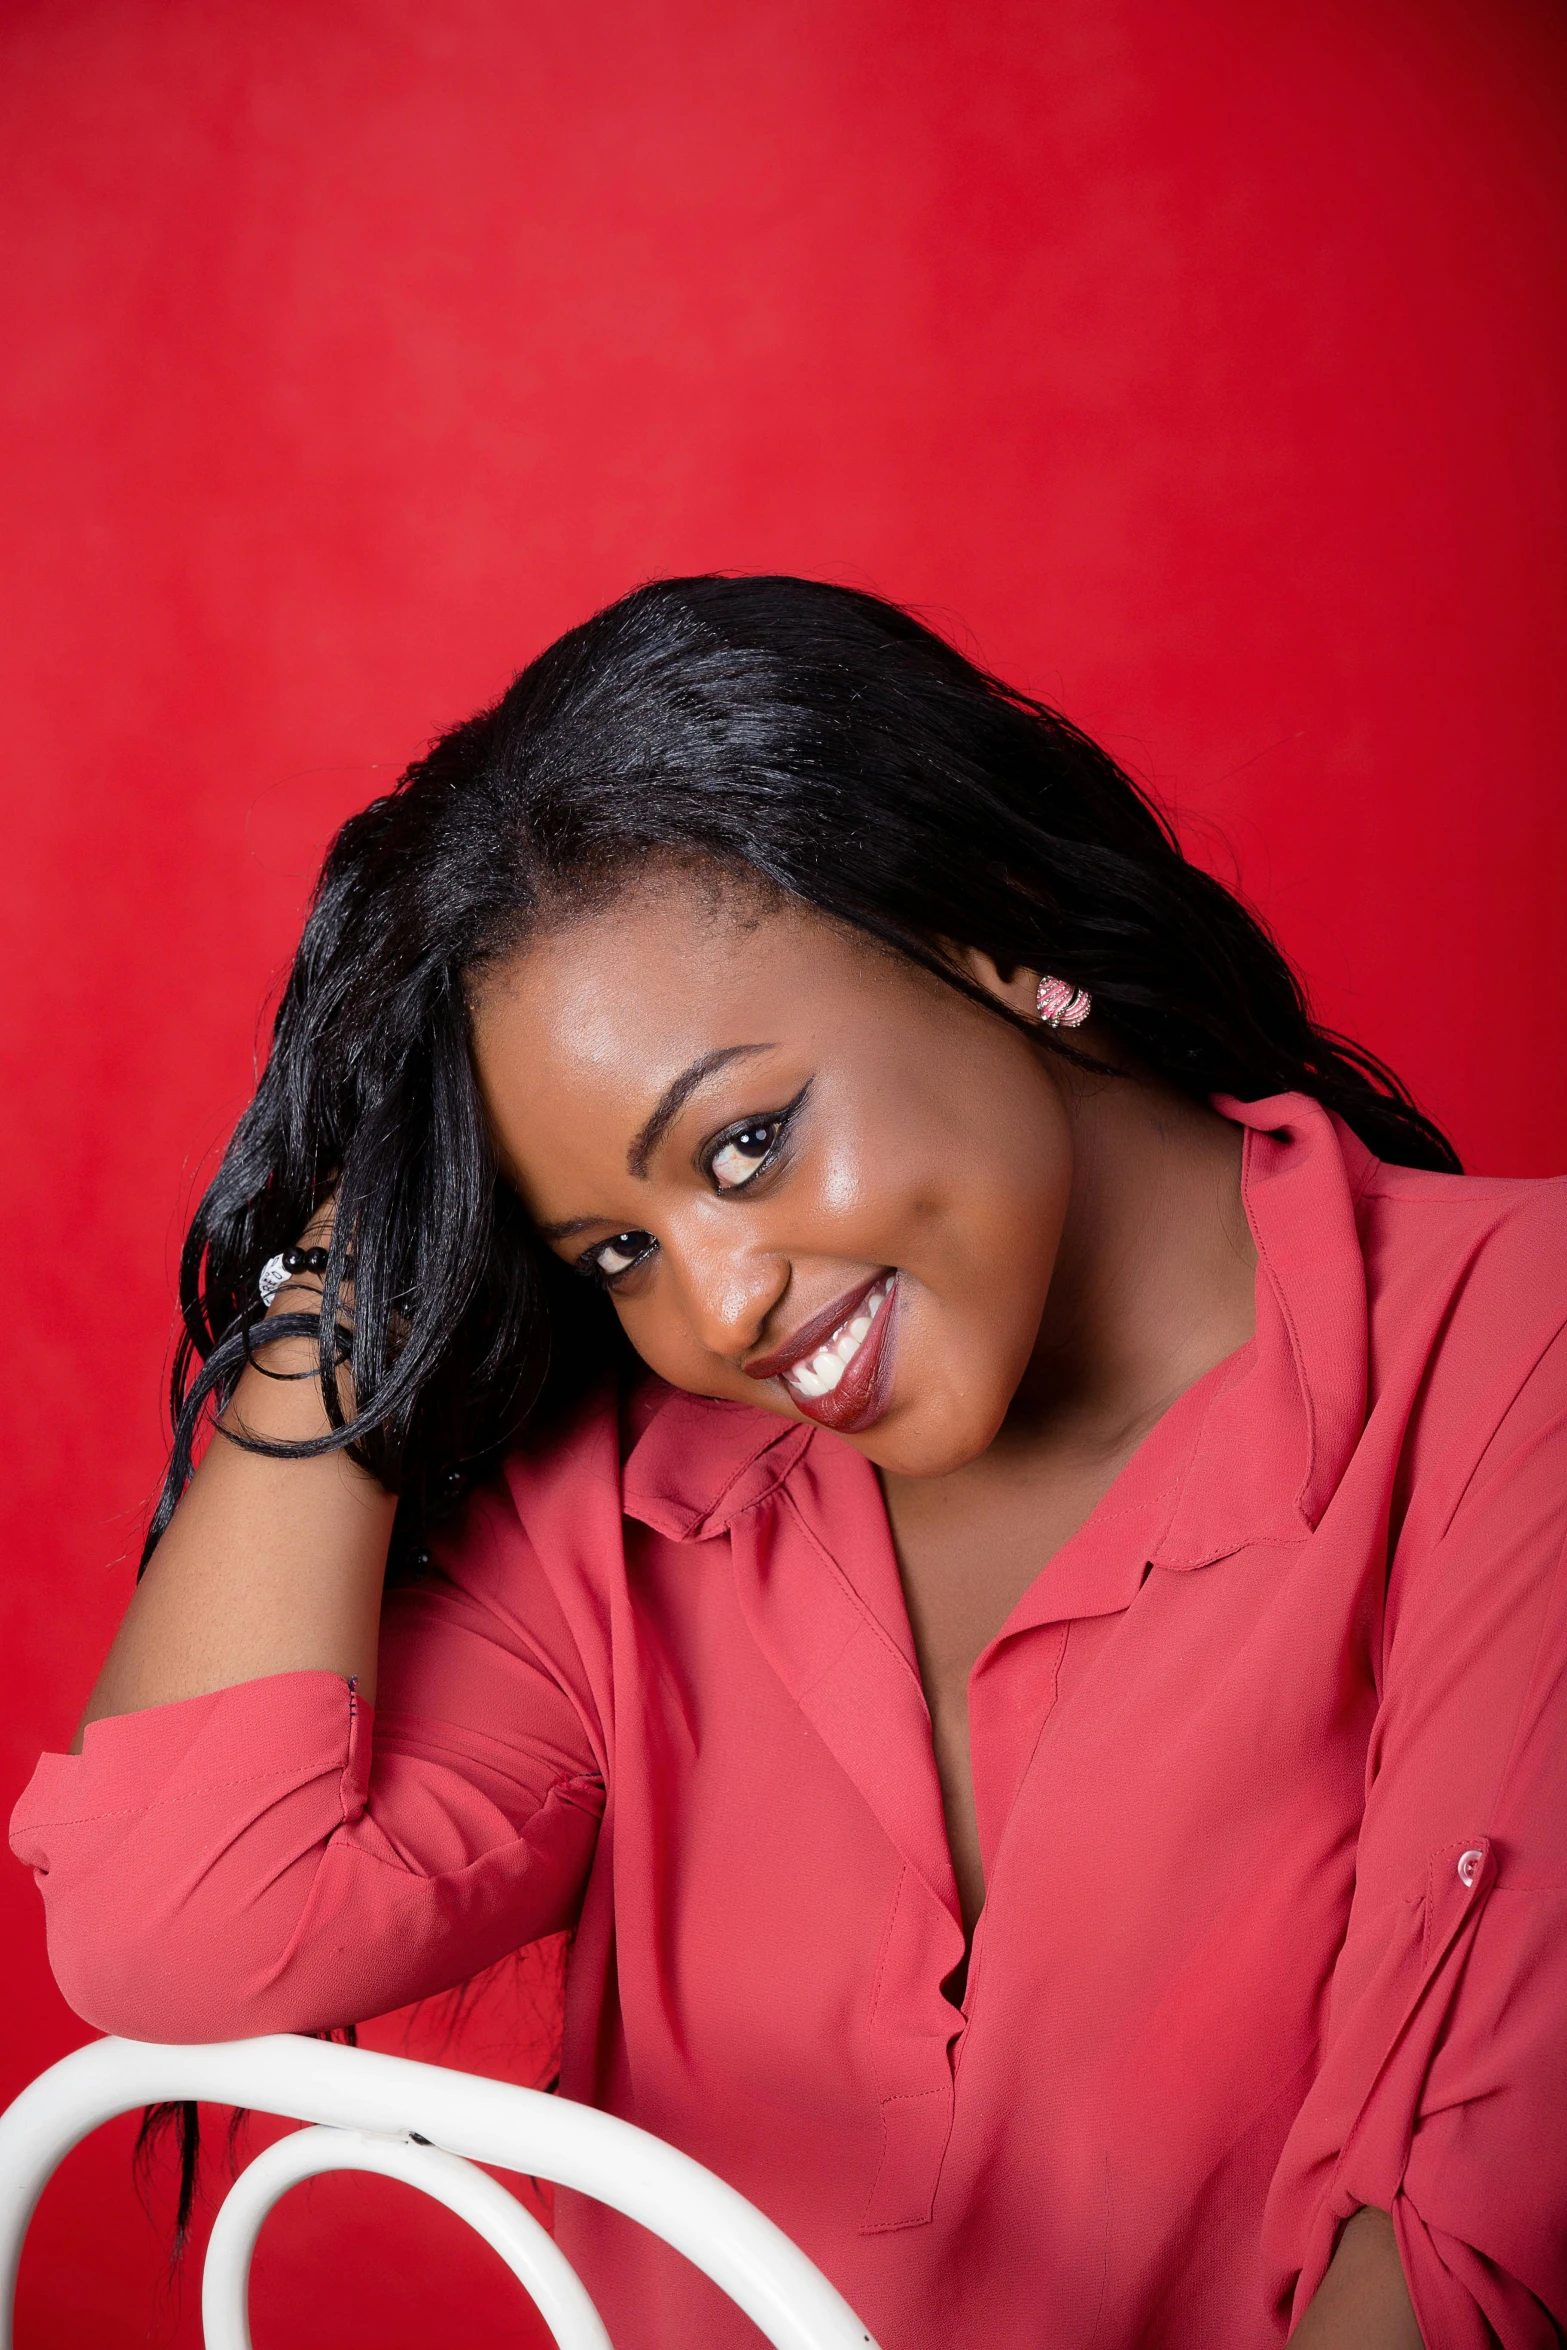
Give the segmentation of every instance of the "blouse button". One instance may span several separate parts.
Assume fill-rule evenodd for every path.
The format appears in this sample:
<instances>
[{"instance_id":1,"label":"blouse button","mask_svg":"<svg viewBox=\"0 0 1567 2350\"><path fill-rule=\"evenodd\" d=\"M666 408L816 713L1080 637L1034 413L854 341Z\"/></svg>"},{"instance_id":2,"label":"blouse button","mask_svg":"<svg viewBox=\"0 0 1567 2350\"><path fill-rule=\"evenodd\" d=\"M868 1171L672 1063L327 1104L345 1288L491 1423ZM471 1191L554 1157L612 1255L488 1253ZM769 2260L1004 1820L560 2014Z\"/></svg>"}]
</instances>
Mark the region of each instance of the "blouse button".
<instances>
[{"instance_id":1,"label":"blouse button","mask_svg":"<svg viewBox=\"0 0 1567 2350\"><path fill-rule=\"evenodd\" d=\"M1459 1857L1456 1866L1458 1876L1466 1888L1472 1888L1479 1873L1484 1854L1476 1847L1465 1852Z\"/></svg>"}]
</instances>

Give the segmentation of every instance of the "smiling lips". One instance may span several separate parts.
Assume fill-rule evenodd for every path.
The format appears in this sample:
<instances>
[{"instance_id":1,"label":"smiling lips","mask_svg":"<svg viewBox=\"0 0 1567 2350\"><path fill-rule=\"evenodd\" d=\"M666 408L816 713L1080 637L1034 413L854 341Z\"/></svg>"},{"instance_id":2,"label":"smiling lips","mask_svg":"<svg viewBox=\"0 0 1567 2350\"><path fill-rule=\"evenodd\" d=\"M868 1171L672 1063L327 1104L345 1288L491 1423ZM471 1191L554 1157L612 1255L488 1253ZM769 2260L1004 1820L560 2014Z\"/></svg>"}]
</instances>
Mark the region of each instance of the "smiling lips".
<instances>
[{"instance_id":1,"label":"smiling lips","mask_svg":"<svg viewBox=\"0 0 1567 2350\"><path fill-rule=\"evenodd\" d=\"M890 1316L885 1310L895 1285L895 1275L888 1271L875 1276L804 1325L787 1346L746 1367L752 1378L779 1377L791 1399L806 1416L839 1432L853 1432L871 1425L884 1411L886 1379L881 1374L889 1353Z\"/></svg>"}]
</instances>

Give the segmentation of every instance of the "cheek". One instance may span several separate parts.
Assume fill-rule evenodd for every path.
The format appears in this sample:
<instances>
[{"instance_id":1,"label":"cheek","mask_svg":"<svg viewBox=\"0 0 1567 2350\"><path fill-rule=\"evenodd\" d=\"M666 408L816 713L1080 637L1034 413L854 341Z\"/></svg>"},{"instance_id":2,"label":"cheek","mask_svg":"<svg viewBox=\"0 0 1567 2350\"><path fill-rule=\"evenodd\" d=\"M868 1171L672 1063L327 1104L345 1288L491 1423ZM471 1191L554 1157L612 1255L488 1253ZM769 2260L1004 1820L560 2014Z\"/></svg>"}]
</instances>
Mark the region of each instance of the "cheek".
<instances>
[{"instance_id":1,"label":"cheek","mask_svg":"<svg viewBox=\"0 0 1567 2350\"><path fill-rule=\"evenodd\" d=\"M962 1280L943 1316L945 1338L953 1346L954 1366L963 1365L964 1384L987 1391L993 1386L1006 1389L1007 1400L1024 1371L1035 1344L1050 1287L1062 1228L1064 1203L1045 1193L996 1203L992 1213L969 1223Z\"/></svg>"},{"instance_id":2,"label":"cheek","mask_svg":"<svg viewBox=\"0 0 1567 2350\"><path fill-rule=\"evenodd\" d=\"M1036 1343L1066 1218L1072 1175L1069 1142L1045 1130L1037 1137L1021 1136L981 1157L972 1150L958 1152L939 1190L933 1181L910 1203L910 1233L904 1259L916 1283L908 1300L909 1368L916 1372L917 1392L928 1378L950 1411L962 1396L988 1422L1007 1407Z\"/></svg>"},{"instance_id":3,"label":"cheek","mask_svg":"<svg viewBox=\"0 0 1567 2350\"><path fill-rule=\"evenodd\" d=\"M912 1230L925 1234L930 1252L947 1257L958 1292L1018 1303L1047 1283L1065 1218L1071 1183L1070 1151L1065 1138L1044 1127L1039 1133L1015 1130L988 1137L984 1146L955 1141L943 1167L931 1169L926 1182L910 1195L907 1220Z\"/></svg>"},{"instance_id":4,"label":"cheek","mask_svg":"<svg viewBox=\"0 0 1567 2350\"><path fill-rule=\"evenodd\" d=\"M895 1184L895 1175L890 1182L886 1155L874 1136L849 1135L827 1145L820 1158L808 1211L813 1221L825 1221L844 1230L860 1223L886 1217L889 1203L885 1195Z\"/></svg>"},{"instance_id":5,"label":"cheek","mask_svg":"<svg viewBox=\"0 0 1567 2350\"><path fill-rule=\"evenodd\" d=\"M697 1352L692 1334L684 1320L654 1297L617 1304L616 1310L625 1335L641 1359L672 1384L686 1385L678 1367Z\"/></svg>"},{"instance_id":6,"label":"cheek","mask_svg":"<svg viewBox=\"0 0 1567 2350\"><path fill-rule=\"evenodd\" d=\"M650 1370L673 1387L692 1394L723 1398L768 1408L772 1400L769 1394L703 1346L682 1311L664 1300L652 1297L617 1307L623 1330L633 1349Z\"/></svg>"}]
</instances>

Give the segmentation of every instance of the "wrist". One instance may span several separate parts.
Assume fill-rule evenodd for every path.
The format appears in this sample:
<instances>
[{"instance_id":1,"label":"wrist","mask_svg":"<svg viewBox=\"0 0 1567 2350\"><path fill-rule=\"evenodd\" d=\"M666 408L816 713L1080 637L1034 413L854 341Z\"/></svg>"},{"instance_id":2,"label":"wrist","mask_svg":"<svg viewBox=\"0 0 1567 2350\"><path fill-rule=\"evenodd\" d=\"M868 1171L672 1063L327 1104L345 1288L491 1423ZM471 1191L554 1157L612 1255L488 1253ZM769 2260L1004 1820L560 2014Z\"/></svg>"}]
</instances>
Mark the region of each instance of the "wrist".
<instances>
[{"instance_id":1,"label":"wrist","mask_svg":"<svg viewBox=\"0 0 1567 2350\"><path fill-rule=\"evenodd\" d=\"M322 1392L318 1320L322 1293L319 1283L293 1277L276 1295L267 1313L250 1330L250 1356L228 1404L215 1423L221 1431L289 1443L312 1441L333 1431ZM340 1365L337 1372L339 1405L345 1419L353 1417L356 1402L347 1365ZM309 1315L312 1326L280 1333L272 1326Z\"/></svg>"}]
</instances>

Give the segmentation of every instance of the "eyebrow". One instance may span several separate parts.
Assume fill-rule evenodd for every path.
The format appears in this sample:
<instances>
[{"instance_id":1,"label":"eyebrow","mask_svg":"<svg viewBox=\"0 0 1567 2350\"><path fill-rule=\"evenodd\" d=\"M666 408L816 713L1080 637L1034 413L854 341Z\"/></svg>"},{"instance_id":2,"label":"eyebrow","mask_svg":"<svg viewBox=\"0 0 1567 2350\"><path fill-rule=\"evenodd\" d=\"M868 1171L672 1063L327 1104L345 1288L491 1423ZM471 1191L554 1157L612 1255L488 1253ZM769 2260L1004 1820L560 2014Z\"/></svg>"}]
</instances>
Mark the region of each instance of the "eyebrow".
<instances>
[{"instance_id":1,"label":"eyebrow","mask_svg":"<svg viewBox=\"0 0 1567 2350\"><path fill-rule=\"evenodd\" d=\"M690 1097L708 1078L733 1061L777 1049L773 1043L763 1042L720 1048L699 1058L676 1076L664 1090L655 1107L633 1139L627 1153L627 1169L636 1179L647 1180L649 1159ZM613 1221L601 1216L584 1216L537 1226L539 1236L548 1243L559 1242Z\"/></svg>"},{"instance_id":2,"label":"eyebrow","mask_svg":"<svg viewBox=\"0 0 1567 2350\"><path fill-rule=\"evenodd\" d=\"M602 1217L588 1216L570 1219L560 1222L539 1224L536 1228L539 1238L551 1244L576 1236L588 1230L601 1227L611 1220Z\"/></svg>"},{"instance_id":3,"label":"eyebrow","mask_svg":"<svg viewBox=\"0 0 1567 2350\"><path fill-rule=\"evenodd\" d=\"M647 1120L632 1140L626 1162L629 1174L646 1181L649 1159L691 1095L712 1075L732 1061L776 1049L771 1043L755 1043L718 1049L697 1059L669 1083Z\"/></svg>"}]
</instances>

